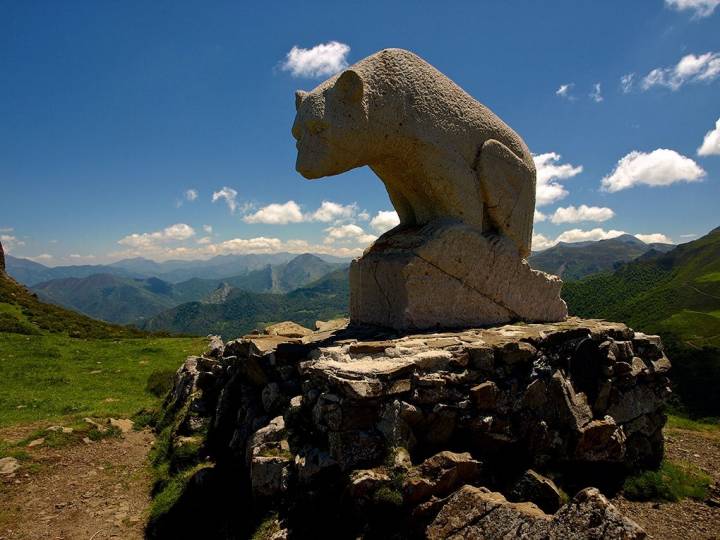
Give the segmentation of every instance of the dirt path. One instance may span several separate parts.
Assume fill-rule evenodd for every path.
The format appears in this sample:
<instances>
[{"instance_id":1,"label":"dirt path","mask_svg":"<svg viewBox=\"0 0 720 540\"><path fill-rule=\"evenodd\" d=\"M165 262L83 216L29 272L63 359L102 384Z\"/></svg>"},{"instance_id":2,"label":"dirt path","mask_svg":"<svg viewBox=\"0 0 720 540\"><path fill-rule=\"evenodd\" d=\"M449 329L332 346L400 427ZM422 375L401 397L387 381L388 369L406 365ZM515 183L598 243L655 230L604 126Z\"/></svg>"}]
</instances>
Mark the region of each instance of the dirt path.
<instances>
[{"instance_id":1,"label":"dirt path","mask_svg":"<svg viewBox=\"0 0 720 540\"><path fill-rule=\"evenodd\" d=\"M611 501L626 515L643 527L652 539L720 539L720 508L708 505L701 501L688 499L675 503L644 503L628 501L620 496ZM672 461L690 463L698 467L712 477L716 482L720 482L720 434L677 429L666 430L666 457Z\"/></svg>"},{"instance_id":2,"label":"dirt path","mask_svg":"<svg viewBox=\"0 0 720 540\"><path fill-rule=\"evenodd\" d=\"M39 446L27 450L32 455L32 464L24 467L11 477L0 476L0 540L22 539L33 540L49 539L58 540L90 539L101 540L112 538L127 540L142 539L149 501L150 478L146 459L153 440L150 431L131 431L122 436L55 449Z\"/></svg>"}]
</instances>

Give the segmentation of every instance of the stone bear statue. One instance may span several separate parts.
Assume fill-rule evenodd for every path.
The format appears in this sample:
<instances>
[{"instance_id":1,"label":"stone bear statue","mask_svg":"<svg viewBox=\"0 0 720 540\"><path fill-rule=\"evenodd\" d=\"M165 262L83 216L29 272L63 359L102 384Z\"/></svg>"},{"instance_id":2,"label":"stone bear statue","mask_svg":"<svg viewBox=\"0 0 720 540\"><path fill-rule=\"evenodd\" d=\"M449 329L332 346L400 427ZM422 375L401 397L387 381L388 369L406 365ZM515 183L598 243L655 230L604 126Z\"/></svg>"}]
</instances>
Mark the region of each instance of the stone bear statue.
<instances>
[{"instance_id":1,"label":"stone bear statue","mask_svg":"<svg viewBox=\"0 0 720 540\"><path fill-rule=\"evenodd\" d=\"M535 197L536 172L532 156L522 139L490 110L417 55L403 49L386 49L364 59L309 92L297 91L296 96L297 115L292 130L298 149L296 168L305 178L312 179L335 175L367 164L383 182L400 219L400 228L425 225L440 218L457 220L484 233L497 233L510 239L523 259L530 254Z\"/></svg>"}]
</instances>

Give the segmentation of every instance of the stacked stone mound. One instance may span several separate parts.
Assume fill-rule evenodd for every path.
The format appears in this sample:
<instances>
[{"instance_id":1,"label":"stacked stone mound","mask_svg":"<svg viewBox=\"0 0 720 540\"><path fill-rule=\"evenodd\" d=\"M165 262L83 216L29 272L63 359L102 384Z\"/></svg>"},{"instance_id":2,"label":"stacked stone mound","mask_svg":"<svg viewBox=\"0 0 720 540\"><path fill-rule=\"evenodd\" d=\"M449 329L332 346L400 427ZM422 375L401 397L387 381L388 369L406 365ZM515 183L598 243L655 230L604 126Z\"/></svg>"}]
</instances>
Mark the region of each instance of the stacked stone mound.
<instances>
[{"instance_id":1,"label":"stacked stone mound","mask_svg":"<svg viewBox=\"0 0 720 540\"><path fill-rule=\"evenodd\" d=\"M666 374L670 366L658 337L635 332L623 325L594 320L571 319L560 323L528 324L430 334L396 335L332 322L313 332L288 322L225 344L215 338L206 356L189 358L178 372L161 423L170 437L166 456L176 474L199 470L188 484L196 502L244 496L243 513L223 516L244 522L224 525L222 530L252 530L264 514L274 514L274 537L402 538L643 538L643 530L617 512L594 486L610 491L633 470L660 465L663 453L663 406L669 392ZM174 526L186 527L193 512L171 513ZM161 517L149 525L150 537L168 528ZM574 496L568 501L562 490Z\"/></svg>"},{"instance_id":2,"label":"stacked stone mound","mask_svg":"<svg viewBox=\"0 0 720 540\"><path fill-rule=\"evenodd\" d=\"M5 263L5 257L3 248L1 242L0 245L0 273L6 272L5 271L6 266Z\"/></svg>"}]
</instances>

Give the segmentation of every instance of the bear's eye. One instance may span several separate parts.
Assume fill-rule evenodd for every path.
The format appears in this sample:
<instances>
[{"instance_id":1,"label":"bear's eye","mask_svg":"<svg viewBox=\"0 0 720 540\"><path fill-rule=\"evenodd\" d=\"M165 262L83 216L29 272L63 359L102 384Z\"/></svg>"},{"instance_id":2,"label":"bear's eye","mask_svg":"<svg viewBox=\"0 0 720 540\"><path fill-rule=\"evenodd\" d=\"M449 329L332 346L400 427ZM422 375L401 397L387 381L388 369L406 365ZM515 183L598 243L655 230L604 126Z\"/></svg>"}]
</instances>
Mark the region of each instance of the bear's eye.
<instances>
[{"instance_id":1,"label":"bear's eye","mask_svg":"<svg viewBox=\"0 0 720 540\"><path fill-rule=\"evenodd\" d=\"M311 134L316 135L320 134L327 129L327 123L321 120L316 119L312 119L307 121L306 125L307 129Z\"/></svg>"}]
</instances>

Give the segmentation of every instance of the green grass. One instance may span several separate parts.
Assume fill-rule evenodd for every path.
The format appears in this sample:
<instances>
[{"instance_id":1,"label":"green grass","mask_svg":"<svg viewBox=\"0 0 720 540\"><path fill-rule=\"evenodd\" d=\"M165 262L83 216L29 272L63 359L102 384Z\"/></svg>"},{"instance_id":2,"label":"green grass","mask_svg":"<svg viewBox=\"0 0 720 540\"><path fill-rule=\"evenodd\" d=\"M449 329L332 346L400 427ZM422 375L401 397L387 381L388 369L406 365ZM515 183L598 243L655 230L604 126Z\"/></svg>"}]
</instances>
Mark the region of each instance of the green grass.
<instances>
[{"instance_id":1,"label":"green grass","mask_svg":"<svg viewBox=\"0 0 720 540\"><path fill-rule=\"evenodd\" d=\"M668 416L666 427L670 429L680 429L703 432L715 432L720 434L720 419L714 418L702 418L697 420L672 414Z\"/></svg>"},{"instance_id":2,"label":"green grass","mask_svg":"<svg viewBox=\"0 0 720 540\"><path fill-rule=\"evenodd\" d=\"M706 282L715 282L720 281L720 272L713 272L705 274L704 275L696 279L696 281L701 283Z\"/></svg>"},{"instance_id":3,"label":"green grass","mask_svg":"<svg viewBox=\"0 0 720 540\"><path fill-rule=\"evenodd\" d=\"M645 471L626 480L623 490L625 497L631 500L647 501L649 500L675 502L685 498L704 499L707 495L708 488L711 482L710 476L690 464L676 463L665 460L658 471Z\"/></svg>"},{"instance_id":4,"label":"green grass","mask_svg":"<svg viewBox=\"0 0 720 540\"><path fill-rule=\"evenodd\" d=\"M0 332L0 427L21 423L56 420L70 416L79 418L85 416L107 417L111 416L128 417L141 409L151 409L158 406L157 385L153 385L154 393L147 391L148 379L160 371L164 376L177 369L187 355L201 353L206 341L201 338L159 338L77 339L62 334L26 335Z\"/></svg>"}]
</instances>

